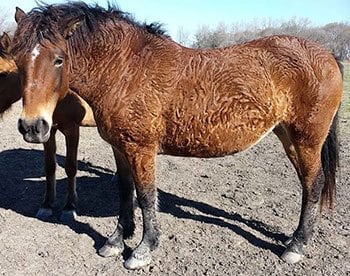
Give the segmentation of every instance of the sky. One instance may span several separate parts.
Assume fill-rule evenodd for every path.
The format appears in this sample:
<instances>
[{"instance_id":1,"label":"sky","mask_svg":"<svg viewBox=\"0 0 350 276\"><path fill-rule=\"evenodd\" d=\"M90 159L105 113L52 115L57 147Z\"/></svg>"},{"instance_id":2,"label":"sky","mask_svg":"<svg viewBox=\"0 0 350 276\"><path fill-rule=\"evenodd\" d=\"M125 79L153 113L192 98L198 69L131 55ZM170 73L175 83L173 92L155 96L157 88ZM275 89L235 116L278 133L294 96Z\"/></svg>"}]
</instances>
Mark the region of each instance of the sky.
<instances>
[{"instance_id":1,"label":"sky","mask_svg":"<svg viewBox=\"0 0 350 276\"><path fill-rule=\"evenodd\" d=\"M204 25L214 28L220 23L224 23L228 25L235 23L242 24L269 19L286 21L293 18L308 18L315 25L323 25L334 22L350 22L350 0L238 0L122 0L112 1L110 3L117 3L120 9L133 14L136 20L141 21L162 23L164 27L172 37L176 40L178 36L178 31L181 27L191 37L199 27ZM2 0L0 4L0 15L7 17L9 21L13 21L15 7L18 6L27 12L37 5L35 0ZM85 0L86 3L98 3L100 6L107 7L108 0ZM46 0L45 3L53 3L66 2L61 0Z\"/></svg>"}]
</instances>

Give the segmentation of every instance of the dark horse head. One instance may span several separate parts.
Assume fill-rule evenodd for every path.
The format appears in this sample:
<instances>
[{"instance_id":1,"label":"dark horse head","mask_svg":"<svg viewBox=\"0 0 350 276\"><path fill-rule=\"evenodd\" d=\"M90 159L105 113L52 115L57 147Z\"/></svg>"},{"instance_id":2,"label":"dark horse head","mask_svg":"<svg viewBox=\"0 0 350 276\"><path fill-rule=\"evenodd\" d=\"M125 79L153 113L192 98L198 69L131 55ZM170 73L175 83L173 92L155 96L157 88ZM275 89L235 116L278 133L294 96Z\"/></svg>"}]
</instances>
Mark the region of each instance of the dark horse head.
<instances>
[{"instance_id":1,"label":"dark horse head","mask_svg":"<svg viewBox=\"0 0 350 276\"><path fill-rule=\"evenodd\" d=\"M0 116L11 107L12 104L17 101L21 98L21 93L19 85L18 74L16 65L10 53L11 42L10 38L7 33L3 33L3 34L0 38Z\"/></svg>"}]
</instances>

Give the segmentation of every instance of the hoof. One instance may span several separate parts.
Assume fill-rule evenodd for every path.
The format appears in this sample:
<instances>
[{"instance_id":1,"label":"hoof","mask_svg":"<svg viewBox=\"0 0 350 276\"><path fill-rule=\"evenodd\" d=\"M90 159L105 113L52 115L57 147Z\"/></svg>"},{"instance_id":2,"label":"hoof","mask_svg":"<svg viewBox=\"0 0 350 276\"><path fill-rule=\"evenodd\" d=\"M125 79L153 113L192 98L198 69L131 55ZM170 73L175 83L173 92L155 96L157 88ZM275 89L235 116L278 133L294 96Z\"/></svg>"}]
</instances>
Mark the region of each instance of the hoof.
<instances>
[{"instance_id":1,"label":"hoof","mask_svg":"<svg viewBox=\"0 0 350 276\"><path fill-rule=\"evenodd\" d=\"M76 211L74 210L63 210L61 215L60 218L61 221L66 222L75 221L77 217Z\"/></svg>"},{"instance_id":2,"label":"hoof","mask_svg":"<svg viewBox=\"0 0 350 276\"><path fill-rule=\"evenodd\" d=\"M52 209L46 208L40 208L36 214L36 218L40 219L41 220L47 220L53 216L53 212Z\"/></svg>"},{"instance_id":3,"label":"hoof","mask_svg":"<svg viewBox=\"0 0 350 276\"><path fill-rule=\"evenodd\" d=\"M147 251L143 253L139 253L137 250L132 253L131 257L130 257L125 261L124 266L127 269L134 270L140 268L141 268L150 264L152 259L151 253L148 251Z\"/></svg>"},{"instance_id":4,"label":"hoof","mask_svg":"<svg viewBox=\"0 0 350 276\"><path fill-rule=\"evenodd\" d=\"M287 263L292 264L299 262L302 259L303 255L289 250L290 249L286 249L283 254L282 253L281 259Z\"/></svg>"},{"instance_id":5,"label":"hoof","mask_svg":"<svg viewBox=\"0 0 350 276\"><path fill-rule=\"evenodd\" d=\"M113 246L109 244L106 243L100 250L99 248L98 254L103 257L108 257L117 256L122 253L123 249L122 249L117 246Z\"/></svg>"}]
</instances>

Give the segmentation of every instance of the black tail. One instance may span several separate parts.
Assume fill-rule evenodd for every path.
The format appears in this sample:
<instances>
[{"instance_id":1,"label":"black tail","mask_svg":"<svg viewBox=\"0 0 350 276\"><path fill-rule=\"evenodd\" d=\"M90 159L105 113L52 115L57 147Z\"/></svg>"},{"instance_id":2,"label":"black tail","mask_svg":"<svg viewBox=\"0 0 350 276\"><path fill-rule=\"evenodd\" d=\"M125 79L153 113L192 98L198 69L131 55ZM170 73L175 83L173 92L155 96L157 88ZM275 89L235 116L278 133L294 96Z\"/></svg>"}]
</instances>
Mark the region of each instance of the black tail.
<instances>
[{"instance_id":1,"label":"black tail","mask_svg":"<svg viewBox=\"0 0 350 276\"><path fill-rule=\"evenodd\" d=\"M337 63L337 64L342 76L342 79L344 79L344 68L343 64L342 64L340 59L337 57L333 55Z\"/></svg>"},{"instance_id":2,"label":"black tail","mask_svg":"<svg viewBox=\"0 0 350 276\"><path fill-rule=\"evenodd\" d=\"M333 209L335 199L336 191L336 173L339 166L339 149L338 130L339 126L338 121L338 110L333 119L328 135L324 144L322 148L321 156L322 166L325 178L325 183L322 191L321 198L321 209L326 204L329 209ZM335 57L338 66L340 71L343 79L344 73L344 68L342 64L339 59Z\"/></svg>"},{"instance_id":3,"label":"black tail","mask_svg":"<svg viewBox=\"0 0 350 276\"><path fill-rule=\"evenodd\" d=\"M325 183L322 191L321 198L321 211L325 204L329 209L333 209L335 199L336 191L336 173L339 166L339 152L338 129L338 111L334 118L330 128L329 133L324 144L323 145L321 155L322 166L325 178Z\"/></svg>"}]
</instances>

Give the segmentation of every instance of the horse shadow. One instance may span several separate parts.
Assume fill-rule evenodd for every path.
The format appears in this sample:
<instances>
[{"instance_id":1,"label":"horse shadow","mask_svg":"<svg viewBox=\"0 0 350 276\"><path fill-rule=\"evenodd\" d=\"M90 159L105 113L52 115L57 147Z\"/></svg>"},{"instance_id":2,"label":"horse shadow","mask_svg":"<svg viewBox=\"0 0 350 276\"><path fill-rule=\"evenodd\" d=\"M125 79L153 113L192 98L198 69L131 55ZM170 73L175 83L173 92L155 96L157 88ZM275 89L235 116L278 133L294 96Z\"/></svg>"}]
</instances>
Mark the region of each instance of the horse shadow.
<instances>
[{"instance_id":1,"label":"horse shadow","mask_svg":"<svg viewBox=\"0 0 350 276\"><path fill-rule=\"evenodd\" d=\"M42 150L26 149L13 149L0 152L0 208L9 209L24 216L35 218L36 213L40 207L46 187L44 163L44 154ZM110 181L114 175L114 171L90 164L89 162L78 161L78 170L87 172L88 176L77 177L78 209L78 215L93 217L109 217L118 215L118 194L116 181ZM90 225L77 220L64 222L58 219L62 208L66 199L67 183L66 179L57 179L57 196L54 208L54 216L44 222L63 224L68 226L74 231L79 234L84 233L90 236L94 240L96 249L103 245L105 238ZM64 167L65 157L58 154L56 156L58 166Z\"/></svg>"},{"instance_id":2,"label":"horse shadow","mask_svg":"<svg viewBox=\"0 0 350 276\"><path fill-rule=\"evenodd\" d=\"M0 208L8 209L27 217L34 217L41 204L45 188L44 155L42 150L26 149L13 149L0 152ZM159 206L159 211L183 219L189 219L228 228L245 239L254 246L268 250L279 256L284 251L284 246L279 245L289 239L285 234L272 232L269 226L260 221L244 218L238 213L232 214L207 204L171 194L158 188ZM112 181L114 172L109 169L93 165L88 162L78 161L78 167L80 171L88 172L88 176L77 177L77 192L79 197L78 206L78 215L93 217L116 217L119 213L118 207L119 203L117 181ZM104 243L106 238L96 231L90 224L77 221L63 222L57 219L52 219L46 223L57 223L66 225L79 234L85 233L93 239L95 249L99 249ZM65 179L58 179L57 184L57 198L54 213L58 218L59 206L63 206L67 185ZM245 230L237 224L242 223L252 229L259 232L269 239L273 239L277 243L272 243L264 240ZM202 214L197 215L184 211L182 207L189 207L194 208ZM57 162L59 166L64 166L65 157L57 154Z\"/></svg>"},{"instance_id":3,"label":"horse shadow","mask_svg":"<svg viewBox=\"0 0 350 276\"><path fill-rule=\"evenodd\" d=\"M286 248L280 244L283 244L290 238L282 233L277 233L270 230L272 227L260 221L252 219L246 219L237 213L229 213L223 210L210 205L206 203L196 201L177 196L158 189L159 201L159 211L171 214L176 217L184 219L188 219L215 225L227 228L231 230L245 239L251 244L257 247L270 251L276 255L280 256ZM259 232L266 237L275 241L277 243L272 243L264 240L245 230L237 224L239 223L244 224L253 230ZM193 208L201 213L199 215L184 211L182 207L188 207Z\"/></svg>"}]
</instances>

